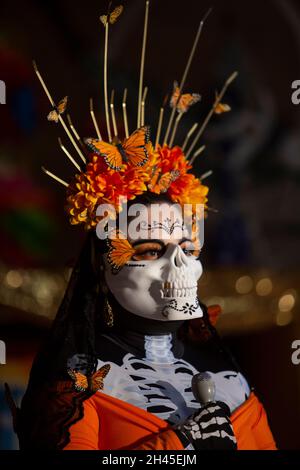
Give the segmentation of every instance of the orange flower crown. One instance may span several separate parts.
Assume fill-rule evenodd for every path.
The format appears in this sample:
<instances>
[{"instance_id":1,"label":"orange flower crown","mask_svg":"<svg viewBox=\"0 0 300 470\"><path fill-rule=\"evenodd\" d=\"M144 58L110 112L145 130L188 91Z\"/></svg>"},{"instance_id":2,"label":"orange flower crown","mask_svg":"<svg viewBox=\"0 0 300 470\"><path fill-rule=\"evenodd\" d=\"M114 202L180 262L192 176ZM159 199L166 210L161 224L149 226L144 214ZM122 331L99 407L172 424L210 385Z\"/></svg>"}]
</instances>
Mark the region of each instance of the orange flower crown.
<instances>
[{"instance_id":1,"label":"orange flower crown","mask_svg":"<svg viewBox=\"0 0 300 470\"><path fill-rule=\"evenodd\" d=\"M109 30L124 10L121 5L111 10L111 1L107 14L99 16L104 28L104 99L106 122L107 140L103 140L94 111L92 98L90 102L90 113L97 137L82 140L72 122L70 115L67 115L68 126L63 116L66 109L68 98L64 98L56 105L35 63L34 69L53 108L48 115L48 120L61 124L81 161L76 160L59 139L60 147L78 171L69 183L44 168L44 172L58 182L67 187L67 195L66 208L71 224L83 224L86 229L94 228L101 218L97 213L97 208L103 203L112 205L118 214L122 209L122 204L147 191L158 194L166 193L173 202L181 204L203 204L206 209L208 188L201 181L212 172L206 173L198 178L191 172L195 158L203 152L205 146L196 147L208 123L214 114L220 114L230 110L229 105L221 102L229 84L238 76L236 71L227 79L220 93L217 92L211 108L202 125L196 122L188 132L182 146L174 145L177 130L181 120L190 107L201 100L200 95L195 93L183 93L185 82L208 12L200 22L180 84L174 82L173 91L170 101L170 113L166 113L166 100L159 110L155 144L150 143L150 128L145 123L145 106L148 89L143 86L144 68L149 12L149 1L146 1L142 47L137 116L137 129L130 135L127 117L127 92L125 88L122 104L125 138L120 141L114 106L114 90L112 90L109 103L108 100L107 59ZM162 128L167 114L165 136L161 138Z\"/></svg>"}]
</instances>

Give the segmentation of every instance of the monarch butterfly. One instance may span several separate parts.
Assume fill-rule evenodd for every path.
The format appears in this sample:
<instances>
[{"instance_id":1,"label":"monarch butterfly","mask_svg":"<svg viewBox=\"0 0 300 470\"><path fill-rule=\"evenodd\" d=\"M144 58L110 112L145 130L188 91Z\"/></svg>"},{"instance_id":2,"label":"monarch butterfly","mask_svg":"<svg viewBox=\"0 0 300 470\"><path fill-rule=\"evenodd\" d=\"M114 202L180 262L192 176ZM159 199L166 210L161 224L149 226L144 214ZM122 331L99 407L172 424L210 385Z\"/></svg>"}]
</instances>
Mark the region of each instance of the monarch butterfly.
<instances>
[{"instance_id":1,"label":"monarch butterfly","mask_svg":"<svg viewBox=\"0 0 300 470\"><path fill-rule=\"evenodd\" d=\"M122 5L118 5L111 13L109 13L106 15L102 15L100 16L100 20L103 24L105 27L107 23L114 24L117 20L118 18L121 14L123 10L123 6Z\"/></svg>"},{"instance_id":2,"label":"monarch butterfly","mask_svg":"<svg viewBox=\"0 0 300 470\"><path fill-rule=\"evenodd\" d=\"M152 192L159 193L165 193L168 189L171 183L177 179L181 173L177 170L173 170L169 172L162 174L161 175L160 169L153 174L149 184L148 183L148 187Z\"/></svg>"},{"instance_id":3,"label":"monarch butterfly","mask_svg":"<svg viewBox=\"0 0 300 470\"><path fill-rule=\"evenodd\" d=\"M129 163L134 166L142 166L148 161L148 153L145 145L149 143L150 131L149 126L143 126L135 131L127 138L126 138L121 142L116 139L111 143L108 143L101 140L89 138L85 139L85 142L91 150L99 155L103 156L106 163L111 169L118 170L122 169L123 160L127 163Z\"/></svg>"},{"instance_id":4,"label":"monarch butterfly","mask_svg":"<svg viewBox=\"0 0 300 470\"><path fill-rule=\"evenodd\" d=\"M118 230L115 234L114 238L107 238L109 249L107 256L108 261L114 268L118 269L125 265L132 257L136 250L132 246L129 241L125 238L120 238L120 233Z\"/></svg>"},{"instance_id":5,"label":"monarch butterfly","mask_svg":"<svg viewBox=\"0 0 300 470\"><path fill-rule=\"evenodd\" d=\"M50 121L55 121L57 124L59 117L59 115L64 113L64 112L66 109L68 98L68 96L65 96L59 103L57 107L55 106L53 110L48 114L47 119Z\"/></svg>"},{"instance_id":6,"label":"monarch butterfly","mask_svg":"<svg viewBox=\"0 0 300 470\"><path fill-rule=\"evenodd\" d=\"M217 102L218 98L218 94L216 92L216 102L217 104L214 105L214 110L215 114L221 114L225 112L229 112L231 109L231 107L227 104L219 102L218 104Z\"/></svg>"},{"instance_id":7,"label":"monarch butterfly","mask_svg":"<svg viewBox=\"0 0 300 470\"><path fill-rule=\"evenodd\" d=\"M191 94L181 94L181 95L178 102L179 93L179 89L178 84L175 80L174 84L173 93L170 101L170 105L173 109L176 105L178 112L183 113L187 112L190 106L196 103L201 99L200 95L195 93Z\"/></svg>"},{"instance_id":8,"label":"monarch butterfly","mask_svg":"<svg viewBox=\"0 0 300 470\"><path fill-rule=\"evenodd\" d=\"M106 364L103 366L91 376L89 377L83 374L72 369L68 369L69 374L74 381L74 386L77 391L83 391L90 390L95 392L103 388L104 383L104 379L108 373L110 369L110 364Z\"/></svg>"}]
</instances>

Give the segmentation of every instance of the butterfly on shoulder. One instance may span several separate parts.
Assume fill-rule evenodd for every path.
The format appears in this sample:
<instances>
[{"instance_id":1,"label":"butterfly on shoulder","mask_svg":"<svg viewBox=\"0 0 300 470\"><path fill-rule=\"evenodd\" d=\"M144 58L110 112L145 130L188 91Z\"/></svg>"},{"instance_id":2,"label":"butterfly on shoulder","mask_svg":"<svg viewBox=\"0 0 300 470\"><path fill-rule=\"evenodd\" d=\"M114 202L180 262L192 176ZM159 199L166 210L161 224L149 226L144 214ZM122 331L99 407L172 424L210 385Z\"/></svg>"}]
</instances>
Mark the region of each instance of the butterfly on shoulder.
<instances>
[{"instance_id":1,"label":"butterfly on shoulder","mask_svg":"<svg viewBox=\"0 0 300 470\"><path fill-rule=\"evenodd\" d=\"M154 167L151 178L150 182L148 183L148 187L152 192L159 193L166 193L169 188L172 182L173 182L180 176L180 172L177 170L172 170L163 174L162 174L160 169L155 169Z\"/></svg>"},{"instance_id":2,"label":"butterfly on shoulder","mask_svg":"<svg viewBox=\"0 0 300 470\"><path fill-rule=\"evenodd\" d=\"M64 113L66 109L67 106L68 96L65 96L59 103L57 106L55 106L53 110L48 114L47 118L49 121L53 121L57 123L59 119L59 115Z\"/></svg>"},{"instance_id":3,"label":"butterfly on shoulder","mask_svg":"<svg viewBox=\"0 0 300 470\"><path fill-rule=\"evenodd\" d=\"M68 373L74 381L74 386L76 391L81 392L89 390L93 392L103 389L104 383L104 379L108 373L110 369L110 364L105 364L91 376L87 376L73 369L68 369Z\"/></svg>"},{"instance_id":4,"label":"butterfly on shoulder","mask_svg":"<svg viewBox=\"0 0 300 470\"><path fill-rule=\"evenodd\" d=\"M105 15L101 15L100 18L100 20L105 27L107 23L112 24L114 24L123 11L123 7L124 6L120 5L116 7L115 8L112 12Z\"/></svg>"},{"instance_id":5,"label":"butterfly on shoulder","mask_svg":"<svg viewBox=\"0 0 300 470\"><path fill-rule=\"evenodd\" d=\"M171 108L174 108L176 105L176 108L179 113L183 113L187 112L190 107L191 106L196 103L200 101L201 97L200 95L196 93L188 94L181 94L179 99L179 89L178 84L175 80L174 84L173 93L171 98L170 103Z\"/></svg>"},{"instance_id":6,"label":"butterfly on shoulder","mask_svg":"<svg viewBox=\"0 0 300 470\"><path fill-rule=\"evenodd\" d=\"M106 141L90 138L86 138L85 143L91 151L103 157L107 165L112 169L117 171L121 170L124 162L134 166L143 166L148 160L148 154L146 146L149 142L150 134L150 126L143 126L132 133L129 137L124 139L122 142L116 138L110 143L104 142Z\"/></svg>"}]
</instances>

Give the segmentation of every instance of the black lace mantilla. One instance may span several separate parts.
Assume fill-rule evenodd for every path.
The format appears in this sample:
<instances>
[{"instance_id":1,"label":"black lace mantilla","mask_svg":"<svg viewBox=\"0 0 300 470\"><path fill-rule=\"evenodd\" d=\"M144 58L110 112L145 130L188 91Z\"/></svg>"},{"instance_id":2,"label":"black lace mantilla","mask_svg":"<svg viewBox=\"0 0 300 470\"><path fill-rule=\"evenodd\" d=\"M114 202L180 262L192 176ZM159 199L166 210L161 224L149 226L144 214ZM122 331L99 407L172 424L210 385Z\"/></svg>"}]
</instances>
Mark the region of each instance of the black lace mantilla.
<instances>
[{"instance_id":1,"label":"black lace mantilla","mask_svg":"<svg viewBox=\"0 0 300 470\"><path fill-rule=\"evenodd\" d=\"M20 450L62 450L68 443L70 439L69 428L83 417L84 413L83 403L94 394L90 391L80 392L74 391L73 382L68 380L58 382L54 384L45 384L43 388L30 391L30 397L28 391L23 400L21 409L16 409L16 415L15 430L19 439Z\"/></svg>"}]
</instances>

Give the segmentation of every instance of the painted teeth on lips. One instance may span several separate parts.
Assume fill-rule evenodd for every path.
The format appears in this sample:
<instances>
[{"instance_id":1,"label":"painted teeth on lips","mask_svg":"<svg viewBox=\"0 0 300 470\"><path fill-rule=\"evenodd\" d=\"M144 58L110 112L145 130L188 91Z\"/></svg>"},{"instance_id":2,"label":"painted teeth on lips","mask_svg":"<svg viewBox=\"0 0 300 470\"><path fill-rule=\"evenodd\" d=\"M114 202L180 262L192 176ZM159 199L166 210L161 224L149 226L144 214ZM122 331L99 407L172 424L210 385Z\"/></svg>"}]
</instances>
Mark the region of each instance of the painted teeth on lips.
<instances>
[{"instance_id":1,"label":"painted teeth on lips","mask_svg":"<svg viewBox=\"0 0 300 470\"><path fill-rule=\"evenodd\" d=\"M182 286L177 285L183 283L171 282L167 281L163 283L162 284L162 288L161 293L163 298L182 297L195 297L197 294L197 285L191 286Z\"/></svg>"}]
</instances>

